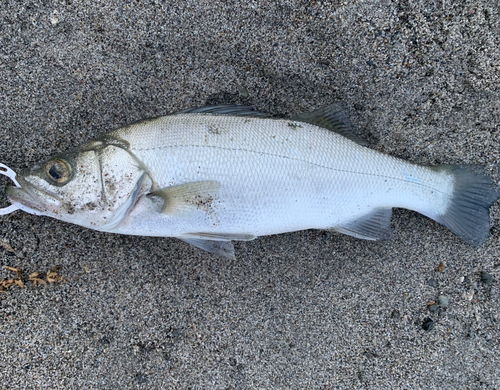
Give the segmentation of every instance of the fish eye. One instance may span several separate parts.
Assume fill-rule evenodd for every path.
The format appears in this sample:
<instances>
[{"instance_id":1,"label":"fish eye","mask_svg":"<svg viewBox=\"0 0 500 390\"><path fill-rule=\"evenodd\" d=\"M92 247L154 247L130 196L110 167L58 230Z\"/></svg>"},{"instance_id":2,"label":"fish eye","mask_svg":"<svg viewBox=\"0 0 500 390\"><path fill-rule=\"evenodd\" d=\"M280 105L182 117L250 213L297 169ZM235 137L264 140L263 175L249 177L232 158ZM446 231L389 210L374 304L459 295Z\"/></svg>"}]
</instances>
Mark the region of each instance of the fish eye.
<instances>
[{"instance_id":1,"label":"fish eye","mask_svg":"<svg viewBox=\"0 0 500 390\"><path fill-rule=\"evenodd\" d=\"M51 182L56 185L62 185L66 184L69 180L71 175L71 168L70 164L66 161L62 159L55 159L48 162L45 168L46 175Z\"/></svg>"}]
</instances>

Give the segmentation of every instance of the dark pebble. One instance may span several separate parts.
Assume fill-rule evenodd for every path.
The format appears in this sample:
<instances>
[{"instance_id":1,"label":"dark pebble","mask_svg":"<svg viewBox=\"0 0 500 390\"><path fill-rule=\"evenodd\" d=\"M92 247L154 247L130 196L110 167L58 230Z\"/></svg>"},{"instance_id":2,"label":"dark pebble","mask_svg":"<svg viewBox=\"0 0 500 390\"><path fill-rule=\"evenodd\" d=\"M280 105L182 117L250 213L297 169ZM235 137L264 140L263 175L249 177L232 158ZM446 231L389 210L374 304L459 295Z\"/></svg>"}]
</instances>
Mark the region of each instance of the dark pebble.
<instances>
[{"instance_id":1,"label":"dark pebble","mask_svg":"<svg viewBox=\"0 0 500 390\"><path fill-rule=\"evenodd\" d=\"M431 278L432 279L429 279L427 283L429 286L436 287L437 285L437 281L435 279Z\"/></svg>"},{"instance_id":2,"label":"dark pebble","mask_svg":"<svg viewBox=\"0 0 500 390\"><path fill-rule=\"evenodd\" d=\"M429 331L434 328L434 321L432 319L428 318L425 318L422 324L422 329L423 327L424 331Z\"/></svg>"},{"instance_id":3,"label":"dark pebble","mask_svg":"<svg viewBox=\"0 0 500 390\"><path fill-rule=\"evenodd\" d=\"M437 311L439 308L440 307L436 304L432 304L434 305L429 305L428 307L429 311L433 313Z\"/></svg>"},{"instance_id":4,"label":"dark pebble","mask_svg":"<svg viewBox=\"0 0 500 390\"><path fill-rule=\"evenodd\" d=\"M402 318L401 317L401 316L398 310L393 310L393 312L391 314L391 318L398 319Z\"/></svg>"},{"instance_id":5,"label":"dark pebble","mask_svg":"<svg viewBox=\"0 0 500 390\"><path fill-rule=\"evenodd\" d=\"M484 271L482 271L480 275L481 279L482 282L487 285L491 285L493 281L493 276Z\"/></svg>"}]
</instances>

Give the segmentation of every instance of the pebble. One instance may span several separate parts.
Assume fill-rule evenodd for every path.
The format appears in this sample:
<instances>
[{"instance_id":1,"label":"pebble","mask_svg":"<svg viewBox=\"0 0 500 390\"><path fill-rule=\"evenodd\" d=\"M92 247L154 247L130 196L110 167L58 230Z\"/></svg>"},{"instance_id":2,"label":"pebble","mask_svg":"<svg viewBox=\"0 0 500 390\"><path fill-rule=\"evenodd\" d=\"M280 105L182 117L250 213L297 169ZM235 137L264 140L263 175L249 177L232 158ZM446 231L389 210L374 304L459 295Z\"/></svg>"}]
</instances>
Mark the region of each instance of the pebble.
<instances>
[{"instance_id":1,"label":"pebble","mask_svg":"<svg viewBox=\"0 0 500 390\"><path fill-rule=\"evenodd\" d=\"M480 276L482 282L487 285L491 285L493 281L493 276L484 271L481 271Z\"/></svg>"},{"instance_id":2,"label":"pebble","mask_svg":"<svg viewBox=\"0 0 500 390\"><path fill-rule=\"evenodd\" d=\"M438 302L440 306L444 308L448 306L449 304L449 298L445 296L441 295L438 298Z\"/></svg>"},{"instance_id":3,"label":"pebble","mask_svg":"<svg viewBox=\"0 0 500 390\"><path fill-rule=\"evenodd\" d=\"M422 329L423 327L424 331L429 331L433 329L434 327L434 321L432 319L428 318L425 318L422 324Z\"/></svg>"},{"instance_id":4,"label":"pebble","mask_svg":"<svg viewBox=\"0 0 500 390\"><path fill-rule=\"evenodd\" d=\"M250 96L250 94L246 88L242 86L238 85L237 84L237 88L241 97L245 97L246 98Z\"/></svg>"},{"instance_id":5,"label":"pebble","mask_svg":"<svg viewBox=\"0 0 500 390\"><path fill-rule=\"evenodd\" d=\"M432 279L429 279L427 283L430 286L435 287L437 286L437 282L434 278L430 278Z\"/></svg>"}]
</instances>

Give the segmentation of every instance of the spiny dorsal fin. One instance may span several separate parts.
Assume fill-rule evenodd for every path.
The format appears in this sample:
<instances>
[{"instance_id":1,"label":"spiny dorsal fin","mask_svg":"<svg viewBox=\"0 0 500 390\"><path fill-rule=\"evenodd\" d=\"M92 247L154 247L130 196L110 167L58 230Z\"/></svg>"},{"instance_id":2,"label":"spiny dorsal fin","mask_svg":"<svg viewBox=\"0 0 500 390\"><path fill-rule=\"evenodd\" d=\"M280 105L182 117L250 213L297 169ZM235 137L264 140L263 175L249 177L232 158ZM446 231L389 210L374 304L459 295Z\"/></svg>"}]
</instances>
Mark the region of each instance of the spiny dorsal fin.
<instances>
[{"instance_id":1,"label":"spiny dorsal fin","mask_svg":"<svg viewBox=\"0 0 500 390\"><path fill-rule=\"evenodd\" d=\"M389 238L392 232L390 224L392 213L392 208L380 208L374 210L368 214L361 217L342 226L334 228L338 232L358 238L369 240L376 240Z\"/></svg>"},{"instance_id":2,"label":"spiny dorsal fin","mask_svg":"<svg viewBox=\"0 0 500 390\"><path fill-rule=\"evenodd\" d=\"M319 109L309 113L300 114L292 118L294 120L304 122L315 125L319 127L325 128L343 136L361 145L366 146L367 142L357 135L353 133L351 123L343 111L341 105L337 103L330 106Z\"/></svg>"},{"instance_id":3,"label":"spiny dorsal fin","mask_svg":"<svg viewBox=\"0 0 500 390\"><path fill-rule=\"evenodd\" d=\"M197 113L204 114L221 115L240 116L247 117L264 118L268 118L273 115L264 112L256 111L253 107L249 106L229 105L210 105L208 106L191 108L179 111L171 114L172 115L184 114Z\"/></svg>"},{"instance_id":4,"label":"spiny dorsal fin","mask_svg":"<svg viewBox=\"0 0 500 390\"><path fill-rule=\"evenodd\" d=\"M152 192L147 196L153 196L161 198L163 201L163 207L161 212L165 214L175 214L181 212L199 210L207 212L210 212L213 202L216 198L219 190L221 186L219 182L215 181L198 181L170 187L163 188Z\"/></svg>"}]
</instances>

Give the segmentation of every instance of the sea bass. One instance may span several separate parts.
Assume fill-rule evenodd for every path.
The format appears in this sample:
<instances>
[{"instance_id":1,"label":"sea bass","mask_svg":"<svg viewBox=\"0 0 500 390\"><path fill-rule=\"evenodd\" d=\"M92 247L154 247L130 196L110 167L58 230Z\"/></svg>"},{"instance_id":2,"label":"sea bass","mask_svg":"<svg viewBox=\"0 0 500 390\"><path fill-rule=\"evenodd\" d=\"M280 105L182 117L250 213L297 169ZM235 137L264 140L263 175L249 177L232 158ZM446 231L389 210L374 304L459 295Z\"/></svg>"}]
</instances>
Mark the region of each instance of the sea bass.
<instances>
[{"instance_id":1,"label":"sea bass","mask_svg":"<svg viewBox=\"0 0 500 390\"><path fill-rule=\"evenodd\" d=\"M421 166L369 149L352 133L339 105L329 107L288 119L277 119L243 106L211 106L186 110L158 118L141 121L105 134L73 151L58 155L17 175L18 187L8 187L7 194L13 206L32 214L47 216L100 231L143 236L176 237L204 250L226 257L234 257L233 240L251 240L260 236L310 229L330 229L362 239L376 240L389 237L392 207L414 210L446 226L464 240L473 245L481 244L489 234L489 208L499 197L499 192L488 177L459 166Z\"/></svg>"}]
</instances>

